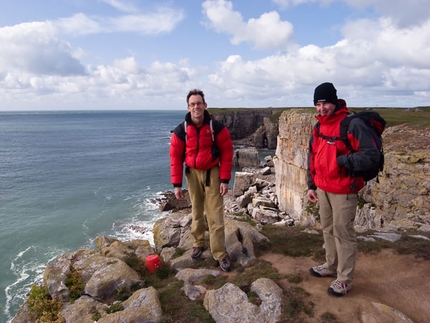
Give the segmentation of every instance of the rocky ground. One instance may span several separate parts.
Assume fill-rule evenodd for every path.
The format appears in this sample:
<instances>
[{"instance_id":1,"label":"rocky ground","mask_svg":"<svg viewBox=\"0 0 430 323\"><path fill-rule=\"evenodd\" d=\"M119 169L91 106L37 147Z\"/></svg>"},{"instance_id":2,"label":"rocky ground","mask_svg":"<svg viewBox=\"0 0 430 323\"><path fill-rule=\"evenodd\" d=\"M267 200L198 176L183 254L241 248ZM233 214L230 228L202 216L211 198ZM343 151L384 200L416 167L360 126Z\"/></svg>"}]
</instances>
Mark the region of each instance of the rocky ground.
<instances>
[{"instance_id":1,"label":"rocky ground","mask_svg":"<svg viewBox=\"0 0 430 323\"><path fill-rule=\"evenodd\" d=\"M404 322L425 323L430 322L430 272L430 261L410 255L400 255L389 249L383 249L383 251L372 254L358 253L353 289L344 297L337 298L327 295L327 289L333 278L317 278L309 275L309 268L318 264L310 257L294 258L272 252L269 250L258 256L271 263L281 275L300 275L304 280L298 284L290 283L285 279L279 282L284 291L292 287L301 287L309 294L308 300L315 304L313 317L305 317L299 322L308 323L324 322L329 323L400 323ZM324 320L320 317L325 313L330 313L335 316L330 320ZM226 204L233 203L233 198L230 191L226 198ZM234 270L226 275L233 276L242 274Z\"/></svg>"},{"instance_id":2,"label":"rocky ground","mask_svg":"<svg viewBox=\"0 0 430 323\"><path fill-rule=\"evenodd\" d=\"M292 258L268 252L261 257L270 262L282 274L293 274L302 273L305 279L298 285L310 294L309 298L315 304L314 313L314 318L309 318L306 322L311 323L322 322L321 315L326 312L334 314L338 323L395 323L406 322L425 323L430 321L430 282L428 278L430 274L430 261L416 258L410 255L399 255L390 250L385 250L379 253L371 255L358 254L353 289L344 297L339 298L328 296L327 290L332 278L316 278L307 273L309 268L317 264L310 258ZM292 285L287 282L283 282L281 287L285 289ZM404 314L407 318L396 312L396 310Z\"/></svg>"},{"instance_id":3,"label":"rocky ground","mask_svg":"<svg viewBox=\"0 0 430 323\"><path fill-rule=\"evenodd\" d=\"M428 128L424 129L414 129L404 124L391 127L386 129L383 135L384 149L389 151L391 147L395 147L395 150L403 150L407 151L414 150L426 149L430 149L430 132Z\"/></svg>"}]
</instances>

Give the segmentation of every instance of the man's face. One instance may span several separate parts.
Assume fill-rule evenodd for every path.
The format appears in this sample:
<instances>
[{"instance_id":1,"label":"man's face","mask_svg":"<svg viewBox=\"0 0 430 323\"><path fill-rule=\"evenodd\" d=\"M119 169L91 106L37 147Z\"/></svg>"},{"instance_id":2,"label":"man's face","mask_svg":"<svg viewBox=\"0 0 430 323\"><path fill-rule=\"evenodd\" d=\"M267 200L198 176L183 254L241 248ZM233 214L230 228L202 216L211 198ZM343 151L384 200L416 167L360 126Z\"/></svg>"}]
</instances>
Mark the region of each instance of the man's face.
<instances>
[{"instance_id":1,"label":"man's face","mask_svg":"<svg viewBox=\"0 0 430 323\"><path fill-rule=\"evenodd\" d=\"M328 116L333 114L336 107L336 105L332 103L328 102L317 102L316 107L318 114L322 116Z\"/></svg>"},{"instance_id":2,"label":"man's face","mask_svg":"<svg viewBox=\"0 0 430 323\"><path fill-rule=\"evenodd\" d=\"M191 114L192 118L200 119L204 117L204 113L205 108L206 110L207 104L203 102L203 98L199 95L191 95L188 102L188 110Z\"/></svg>"}]
</instances>

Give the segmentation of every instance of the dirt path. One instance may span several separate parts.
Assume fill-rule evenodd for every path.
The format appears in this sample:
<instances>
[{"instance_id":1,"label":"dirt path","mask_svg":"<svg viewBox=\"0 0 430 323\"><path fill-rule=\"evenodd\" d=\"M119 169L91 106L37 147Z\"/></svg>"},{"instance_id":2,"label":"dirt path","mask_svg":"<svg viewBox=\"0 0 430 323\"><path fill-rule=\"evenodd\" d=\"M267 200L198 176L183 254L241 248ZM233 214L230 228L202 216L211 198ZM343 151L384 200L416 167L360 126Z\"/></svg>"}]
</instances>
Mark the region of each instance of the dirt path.
<instances>
[{"instance_id":1,"label":"dirt path","mask_svg":"<svg viewBox=\"0 0 430 323\"><path fill-rule=\"evenodd\" d=\"M430 261L421 260L409 255L398 255L389 250L384 250L380 253L373 255L358 254L353 288L346 297L339 298L328 296L327 289L333 278L319 278L311 276L308 271L311 266L318 265L309 258L292 258L280 255L269 253L261 256L261 258L271 262L280 274L301 274L305 279L297 285L309 293L312 301L315 305L315 315L307 321L311 323L321 322L321 314L329 312L335 315L339 323L396 323L405 322L426 323L430 322ZM283 288L289 287L290 283L283 281ZM402 316L402 312L407 318Z\"/></svg>"}]
</instances>

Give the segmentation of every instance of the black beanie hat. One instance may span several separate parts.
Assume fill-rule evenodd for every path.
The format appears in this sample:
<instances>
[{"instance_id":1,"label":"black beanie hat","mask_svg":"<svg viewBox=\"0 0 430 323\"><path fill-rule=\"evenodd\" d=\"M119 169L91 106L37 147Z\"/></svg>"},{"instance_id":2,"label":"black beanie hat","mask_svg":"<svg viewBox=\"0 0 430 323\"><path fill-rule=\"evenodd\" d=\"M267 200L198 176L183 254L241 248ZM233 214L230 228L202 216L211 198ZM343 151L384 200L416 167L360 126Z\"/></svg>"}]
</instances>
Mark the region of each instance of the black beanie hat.
<instances>
[{"instance_id":1,"label":"black beanie hat","mask_svg":"<svg viewBox=\"0 0 430 323\"><path fill-rule=\"evenodd\" d=\"M337 91L333 84L328 82L321 84L315 88L314 95L314 106L316 106L317 102L327 102L335 104L337 106L338 102Z\"/></svg>"}]
</instances>

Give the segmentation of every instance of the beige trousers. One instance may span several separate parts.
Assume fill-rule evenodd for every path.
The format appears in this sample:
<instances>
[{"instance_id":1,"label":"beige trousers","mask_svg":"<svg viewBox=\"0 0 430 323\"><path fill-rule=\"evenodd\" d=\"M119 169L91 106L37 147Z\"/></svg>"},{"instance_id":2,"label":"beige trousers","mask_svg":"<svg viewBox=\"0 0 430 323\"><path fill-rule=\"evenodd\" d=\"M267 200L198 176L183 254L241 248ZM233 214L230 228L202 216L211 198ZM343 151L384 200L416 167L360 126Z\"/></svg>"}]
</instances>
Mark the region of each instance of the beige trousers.
<instances>
[{"instance_id":1,"label":"beige trousers","mask_svg":"<svg viewBox=\"0 0 430 323\"><path fill-rule=\"evenodd\" d=\"M326 262L323 266L337 272L337 280L350 285L353 277L356 259L357 247L356 233L354 229L354 223L358 199L357 194L334 194L326 192L320 189L317 189L319 204L319 212L321 219L321 225L323 233L326 255Z\"/></svg>"},{"instance_id":2,"label":"beige trousers","mask_svg":"<svg viewBox=\"0 0 430 323\"><path fill-rule=\"evenodd\" d=\"M206 211L206 218L209 230L210 248L213 256L216 260L220 260L227 255L225 242L224 219L224 203L223 198L220 193L219 167L215 167L210 170L210 185L206 187L207 177L207 171L190 168L186 173L186 177L189 194L192 206L192 217L191 234L194 239L194 247L202 247L206 244L205 239L206 223L204 215L204 211Z\"/></svg>"}]
</instances>

